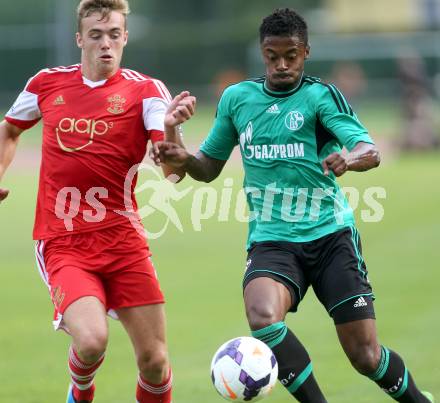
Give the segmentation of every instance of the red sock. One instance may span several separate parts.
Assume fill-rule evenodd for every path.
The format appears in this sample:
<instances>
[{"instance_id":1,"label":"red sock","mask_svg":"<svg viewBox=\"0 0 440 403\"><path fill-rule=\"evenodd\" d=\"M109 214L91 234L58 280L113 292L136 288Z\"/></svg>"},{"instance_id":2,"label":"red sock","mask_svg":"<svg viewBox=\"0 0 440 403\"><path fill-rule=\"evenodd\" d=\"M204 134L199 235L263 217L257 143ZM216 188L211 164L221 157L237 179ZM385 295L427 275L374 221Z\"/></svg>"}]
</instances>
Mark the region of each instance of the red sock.
<instances>
[{"instance_id":1,"label":"red sock","mask_svg":"<svg viewBox=\"0 0 440 403\"><path fill-rule=\"evenodd\" d=\"M169 374L166 380L162 383L158 385L152 384L147 381L139 374L136 395L137 403L171 403L172 387L172 373L170 368Z\"/></svg>"},{"instance_id":2,"label":"red sock","mask_svg":"<svg viewBox=\"0 0 440 403\"><path fill-rule=\"evenodd\" d=\"M73 395L76 401L80 401L85 400L90 402L93 400L95 387L93 381L95 375L104 358L104 354L95 363L89 364L83 363L71 345L69 352L69 367L73 389Z\"/></svg>"}]
</instances>

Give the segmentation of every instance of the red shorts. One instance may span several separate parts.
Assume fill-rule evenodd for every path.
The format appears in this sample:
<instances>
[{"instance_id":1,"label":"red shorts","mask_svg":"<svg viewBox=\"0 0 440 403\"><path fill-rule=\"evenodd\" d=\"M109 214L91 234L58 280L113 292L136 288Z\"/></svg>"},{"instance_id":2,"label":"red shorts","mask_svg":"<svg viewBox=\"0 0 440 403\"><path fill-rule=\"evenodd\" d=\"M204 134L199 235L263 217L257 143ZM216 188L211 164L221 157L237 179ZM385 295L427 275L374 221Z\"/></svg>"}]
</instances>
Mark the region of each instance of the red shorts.
<instances>
[{"instance_id":1,"label":"red shorts","mask_svg":"<svg viewBox=\"0 0 440 403\"><path fill-rule=\"evenodd\" d=\"M118 308L164 303L164 298L151 259L151 254L145 239L129 224L123 224L93 232L63 236L46 241L37 241L36 248L37 263L41 275L50 291L52 301L55 307L54 325L56 329L63 327L62 316L67 307L73 302L84 296L96 296L111 314Z\"/></svg>"}]
</instances>

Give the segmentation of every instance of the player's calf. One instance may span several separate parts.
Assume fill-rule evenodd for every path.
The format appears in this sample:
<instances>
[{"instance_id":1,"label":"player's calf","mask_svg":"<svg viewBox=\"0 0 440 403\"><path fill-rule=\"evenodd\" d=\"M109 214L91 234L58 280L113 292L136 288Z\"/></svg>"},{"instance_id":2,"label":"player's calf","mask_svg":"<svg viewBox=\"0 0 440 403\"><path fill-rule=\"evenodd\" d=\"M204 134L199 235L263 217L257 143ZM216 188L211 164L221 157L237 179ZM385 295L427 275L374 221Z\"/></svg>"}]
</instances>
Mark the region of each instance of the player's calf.
<instances>
[{"instance_id":1,"label":"player's calf","mask_svg":"<svg viewBox=\"0 0 440 403\"><path fill-rule=\"evenodd\" d=\"M303 346L293 333L289 330L284 322L278 322L264 328L252 331L252 336L266 343L272 350L278 362L279 373L278 378L283 385L299 402L308 403L325 403L327 402L318 385L314 377L312 370L312 364L309 355Z\"/></svg>"},{"instance_id":2,"label":"player's calf","mask_svg":"<svg viewBox=\"0 0 440 403\"><path fill-rule=\"evenodd\" d=\"M350 300L338 307L333 313L339 339L344 350L354 367L362 374L367 376L394 400L404 403L429 403L429 401L416 386L401 357L394 352L378 344L373 305L371 297L364 297L365 305L361 306L365 310L365 314L358 318L355 313L361 310L352 311L356 304Z\"/></svg>"},{"instance_id":3,"label":"player's calf","mask_svg":"<svg viewBox=\"0 0 440 403\"><path fill-rule=\"evenodd\" d=\"M363 375L367 375L373 373L377 368L380 360L381 354L381 350L380 346L376 343L365 343L352 346L350 349L348 347L344 346L346 354L350 361L352 365L359 373Z\"/></svg>"},{"instance_id":4,"label":"player's calf","mask_svg":"<svg viewBox=\"0 0 440 403\"><path fill-rule=\"evenodd\" d=\"M411 375L407 369L402 359L397 353L382 346L380 360L378 366L375 371L369 374L368 377L375 382L385 392L396 401L404 403L431 403L430 399L418 389Z\"/></svg>"}]
</instances>

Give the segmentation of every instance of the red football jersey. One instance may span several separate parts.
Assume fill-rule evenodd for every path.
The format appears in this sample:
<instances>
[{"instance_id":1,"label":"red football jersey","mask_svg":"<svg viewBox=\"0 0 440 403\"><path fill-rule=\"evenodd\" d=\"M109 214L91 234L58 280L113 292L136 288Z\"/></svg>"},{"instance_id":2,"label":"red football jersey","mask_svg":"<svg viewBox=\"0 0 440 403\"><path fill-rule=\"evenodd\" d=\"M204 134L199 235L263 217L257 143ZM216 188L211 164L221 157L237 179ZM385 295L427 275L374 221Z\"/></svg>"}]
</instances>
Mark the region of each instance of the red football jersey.
<instances>
[{"instance_id":1,"label":"red football jersey","mask_svg":"<svg viewBox=\"0 0 440 403\"><path fill-rule=\"evenodd\" d=\"M131 168L143 160L149 139L153 142L163 139L164 117L168 105L171 100L170 94L162 82L129 69L121 69L109 79L95 82L86 79L81 72L81 64L42 70L29 80L25 88L5 117L8 122L23 129L28 129L43 119L42 158L33 239L47 239L72 233L91 231L125 222L128 218L120 213L127 210L127 199L124 203L124 183ZM127 182L129 189L125 189L125 196L131 197L130 204L136 213L137 207L133 192L138 175L134 175L134 180Z\"/></svg>"}]
</instances>

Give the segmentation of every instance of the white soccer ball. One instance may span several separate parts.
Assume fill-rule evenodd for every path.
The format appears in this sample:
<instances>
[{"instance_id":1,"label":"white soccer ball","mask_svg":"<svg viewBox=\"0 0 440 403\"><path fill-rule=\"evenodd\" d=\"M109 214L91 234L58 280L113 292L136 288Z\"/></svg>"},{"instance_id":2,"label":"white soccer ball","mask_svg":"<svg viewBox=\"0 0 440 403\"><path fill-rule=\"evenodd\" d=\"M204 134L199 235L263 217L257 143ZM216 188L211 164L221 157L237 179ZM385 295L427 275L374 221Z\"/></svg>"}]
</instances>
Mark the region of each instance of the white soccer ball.
<instances>
[{"instance_id":1,"label":"white soccer ball","mask_svg":"<svg viewBox=\"0 0 440 403\"><path fill-rule=\"evenodd\" d=\"M250 337L239 337L228 341L221 346L215 353L211 363L211 377L214 385L219 394L227 400L238 402L258 401L269 394L273 388L277 380L278 372L278 365L275 356L269 347L264 343L257 339Z\"/></svg>"}]
</instances>

